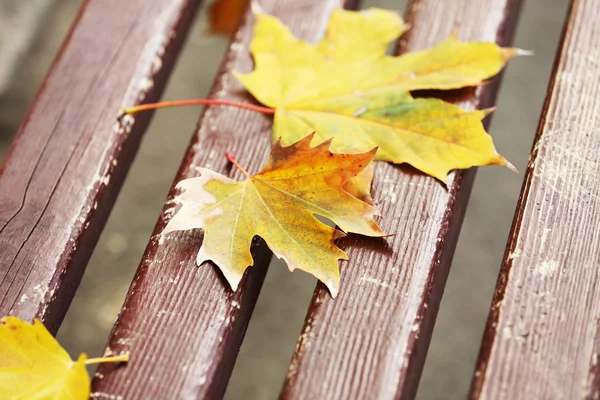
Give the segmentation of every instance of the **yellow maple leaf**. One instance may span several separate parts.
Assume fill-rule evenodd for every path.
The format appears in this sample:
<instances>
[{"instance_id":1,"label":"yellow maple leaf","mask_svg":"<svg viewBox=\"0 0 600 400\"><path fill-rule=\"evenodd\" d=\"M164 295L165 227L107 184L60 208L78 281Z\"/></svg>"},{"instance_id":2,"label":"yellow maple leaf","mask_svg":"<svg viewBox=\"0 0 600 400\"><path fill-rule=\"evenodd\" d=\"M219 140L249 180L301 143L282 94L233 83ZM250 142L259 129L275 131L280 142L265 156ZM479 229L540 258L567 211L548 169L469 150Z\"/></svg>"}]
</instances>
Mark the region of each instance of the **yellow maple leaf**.
<instances>
[{"instance_id":1,"label":"yellow maple leaf","mask_svg":"<svg viewBox=\"0 0 600 400\"><path fill-rule=\"evenodd\" d=\"M81 354L76 362L71 360L70 356L60 345L39 320L34 320L33 324L29 324L15 317L3 317L0 321L0 395L2 399L21 399L25 400L42 399L88 399L90 394L90 382L85 365L102 362L117 362L129 360L127 355L94 359L87 359L86 354Z\"/></svg>"},{"instance_id":2,"label":"yellow maple leaf","mask_svg":"<svg viewBox=\"0 0 600 400\"><path fill-rule=\"evenodd\" d=\"M248 179L240 183L203 167L199 169L200 177L183 180L177 186L184 191L174 199L182 205L164 229L163 235L173 231L200 228L204 229L204 239L197 257L197 265L210 259L220 268L231 286L235 291L246 268L253 264L250 248L251 241L255 235L262 237L275 255L285 260L290 270L298 268L312 274L327 285L333 297L337 295L339 283L338 259L347 259L344 252L333 243L339 232L319 221L315 215L324 217L334 222L345 232L352 232L370 236L385 236L372 217L376 214L376 207L356 198L344 189L349 181L366 168L374 156L376 149L360 154L334 154L329 151L329 140L312 149L309 145L314 136L310 135L289 146L283 147L279 141L275 143L265 167L258 174L251 176L232 160ZM357 194L363 193L372 176L372 172L363 176L363 182L353 188Z\"/></svg>"},{"instance_id":3,"label":"yellow maple leaf","mask_svg":"<svg viewBox=\"0 0 600 400\"><path fill-rule=\"evenodd\" d=\"M388 43L404 33L405 25L398 15L387 10L371 9L359 12L338 9L333 12L325 38L316 45L300 41L276 18L260 12L255 13L254 36L250 47L255 63L255 70L245 75L234 70L235 75L257 100L275 110L273 137L288 145L316 130L313 145L333 137L332 152L343 153L380 147L375 159L409 164L443 181L451 169L492 164L512 167L495 149L491 138L484 130L481 120L489 111L466 111L457 106L435 99L412 98L410 91L428 89L453 89L476 85L499 72L508 60L519 53L518 49L500 47L493 43L464 43L452 37L430 49L392 57L385 54Z\"/></svg>"}]
</instances>

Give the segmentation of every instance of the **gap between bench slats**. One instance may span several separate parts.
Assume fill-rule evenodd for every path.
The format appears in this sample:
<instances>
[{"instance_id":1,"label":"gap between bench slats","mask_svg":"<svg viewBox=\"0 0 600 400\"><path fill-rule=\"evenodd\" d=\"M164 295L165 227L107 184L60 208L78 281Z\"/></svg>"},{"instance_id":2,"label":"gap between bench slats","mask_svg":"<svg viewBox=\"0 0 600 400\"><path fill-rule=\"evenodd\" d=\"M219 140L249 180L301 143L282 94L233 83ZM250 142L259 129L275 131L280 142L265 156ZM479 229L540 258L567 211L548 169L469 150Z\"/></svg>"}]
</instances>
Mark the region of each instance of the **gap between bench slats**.
<instances>
[{"instance_id":1,"label":"gap between bench slats","mask_svg":"<svg viewBox=\"0 0 600 400\"><path fill-rule=\"evenodd\" d=\"M85 2L30 111L11 146L0 171L0 315L15 315L27 320L40 317L52 332L56 332L73 297L86 265L150 119L151 114L145 114L127 126L114 124L120 105L156 101L159 97L199 4L199 0L106 0Z\"/></svg>"},{"instance_id":2,"label":"gap between bench slats","mask_svg":"<svg viewBox=\"0 0 600 400\"><path fill-rule=\"evenodd\" d=\"M600 11L597 0L572 1L545 104L499 278L472 386L471 398L510 399L596 399L600 397L600 371L598 367L600 306L600 155Z\"/></svg>"},{"instance_id":3,"label":"gap between bench slats","mask_svg":"<svg viewBox=\"0 0 600 400\"><path fill-rule=\"evenodd\" d=\"M340 295L333 301L322 284L318 284L281 393L281 399L371 399L414 398L417 388L474 176L475 169L453 173L447 191L440 183L409 168L378 163L372 191L382 213L381 224L385 232L396 232L397 236L384 240L369 240L354 238L348 241L349 263L343 265ZM412 1L407 20L413 28L401 42L401 51L422 49L438 43L456 29L460 39L494 41L506 45L510 44L520 6L519 0L456 0L440 2L436 0ZM478 89L460 100L459 104L466 108L494 106L499 79L492 84Z\"/></svg>"},{"instance_id":4,"label":"gap between bench slats","mask_svg":"<svg viewBox=\"0 0 600 400\"><path fill-rule=\"evenodd\" d=\"M262 241L255 240L252 251L256 264L244 277L237 292L233 293L217 268L211 262L196 267L195 261L202 239L201 230L176 233L161 238L160 233L177 208L172 200L177 191L171 190L113 330L105 354L131 353L131 362L125 367L105 364L100 367L93 381L92 397L101 398L112 395L131 398L219 398L223 395L272 254ZM259 172L271 148L271 118L251 111L222 107L208 107L204 113L174 182L197 175L196 166L207 167L239 179L244 177L223 157L226 151L233 152L240 163L251 173ZM323 36L331 10L344 2L338 0L261 0L260 5L265 11L280 18L298 35L307 40L316 40ZM211 95L215 98L246 102L254 101L231 74L232 69L248 72L254 67L247 48L252 36L253 17L247 12L244 21L225 57Z\"/></svg>"}]
</instances>

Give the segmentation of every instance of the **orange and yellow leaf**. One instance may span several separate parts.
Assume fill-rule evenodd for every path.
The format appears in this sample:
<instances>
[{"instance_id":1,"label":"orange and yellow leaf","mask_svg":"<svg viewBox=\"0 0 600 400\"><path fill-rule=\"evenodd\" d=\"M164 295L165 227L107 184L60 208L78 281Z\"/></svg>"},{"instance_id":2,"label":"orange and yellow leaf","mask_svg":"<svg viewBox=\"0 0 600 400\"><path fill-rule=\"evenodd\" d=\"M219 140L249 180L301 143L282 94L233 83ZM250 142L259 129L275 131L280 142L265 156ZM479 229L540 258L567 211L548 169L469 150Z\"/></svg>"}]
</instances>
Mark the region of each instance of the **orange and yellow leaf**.
<instances>
[{"instance_id":1,"label":"orange and yellow leaf","mask_svg":"<svg viewBox=\"0 0 600 400\"><path fill-rule=\"evenodd\" d=\"M372 170L368 170L359 180L348 186L348 182L364 171L374 156L376 149L360 154L334 154L329 151L329 140L313 148L309 147L313 137L310 135L287 147L276 141L268 160L262 171L253 176L247 175L246 181L238 182L204 168L199 169L200 177L184 180L177 185L183 191L175 200L183 205L165 228L163 235L173 231L200 228L204 230L204 240L197 257L197 265L210 259L220 268L234 291L246 269L254 263L249 248L254 235L262 237L276 256L285 260L290 270L300 269L310 273L326 284L333 297L337 294L339 286L338 259L346 259L346 254L333 243L339 232L318 220L315 214L331 220L344 231L371 236L384 236L373 218L376 214L375 207L355 197L359 196L369 200L368 190L372 176Z\"/></svg>"}]
</instances>

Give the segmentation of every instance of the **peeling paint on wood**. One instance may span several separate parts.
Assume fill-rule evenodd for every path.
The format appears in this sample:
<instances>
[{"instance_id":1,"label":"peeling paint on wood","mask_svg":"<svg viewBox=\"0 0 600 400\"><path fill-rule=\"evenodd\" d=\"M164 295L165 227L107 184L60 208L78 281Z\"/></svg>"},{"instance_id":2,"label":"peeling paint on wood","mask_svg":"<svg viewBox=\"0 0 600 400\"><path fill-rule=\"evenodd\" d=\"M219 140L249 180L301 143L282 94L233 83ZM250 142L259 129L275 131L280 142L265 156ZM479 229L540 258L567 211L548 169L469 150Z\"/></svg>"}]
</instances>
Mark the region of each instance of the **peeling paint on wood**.
<instances>
[{"instance_id":1,"label":"peeling paint on wood","mask_svg":"<svg viewBox=\"0 0 600 400\"><path fill-rule=\"evenodd\" d=\"M530 161L497 286L471 389L471 399L589 399L598 398L600 379L597 357L600 350L600 336L598 332L600 321L600 137L600 11L597 0L573 0L571 5L548 94L531 155Z\"/></svg>"},{"instance_id":2,"label":"peeling paint on wood","mask_svg":"<svg viewBox=\"0 0 600 400\"><path fill-rule=\"evenodd\" d=\"M141 96L150 101L158 99L200 0L139 0L123 2L119 0L90 1L84 4L29 113L17 135L0 170L0 316L10 313L25 319L40 318L52 332L56 332L78 285L88 260L133 158L151 115L145 113L136 119L128 118L115 125L117 112L123 104L131 105ZM154 83L153 89L140 88L139 81L150 78ZM151 58L160 58L162 67L154 70L150 62ZM179 35L173 38L173 31L178 31Z\"/></svg>"},{"instance_id":3,"label":"peeling paint on wood","mask_svg":"<svg viewBox=\"0 0 600 400\"><path fill-rule=\"evenodd\" d=\"M396 236L380 240L347 237L349 262L342 265L340 296L332 301L322 285L318 285L309 310L305 330L300 337L281 395L282 399L378 399L414 398L468 198L475 170L453 172L448 179L448 191L438 182L408 167L381 163L377 165L373 186L374 199L381 212L381 224L386 232L397 232ZM439 42L457 28L459 37L468 40L496 41L504 45L510 43L521 1L465 0L444 1L420 0L411 3L407 20L412 28L400 41L401 51L421 49ZM499 81L495 79L491 84L476 90L459 91L456 98L449 99L468 109L493 106Z\"/></svg>"},{"instance_id":4,"label":"peeling paint on wood","mask_svg":"<svg viewBox=\"0 0 600 400\"><path fill-rule=\"evenodd\" d=\"M178 190L172 188L137 272L108 344L110 349L130 352L132 359L140 360L123 368L106 364L99 367L101 375L93 379L93 391L133 398L222 398L272 254L261 240L253 240L251 248L255 265L247 271L237 292L232 293L217 267L208 262L199 267L194 263L202 240L201 230L195 230L164 236L160 233L178 205L172 201ZM239 161L252 173L260 170L271 149L271 118L246 110L209 106L203 113L174 183L198 175L196 166L208 167L236 179L242 176L224 157L226 150L235 153ZM280 17L298 36L314 41L323 35L331 10L344 2L340 0L261 0L260 5L266 11ZM224 59L210 97L250 103L252 99L231 73L232 69L248 72L253 67L247 46L252 36L252 16L247 13ZM128 336L144 335L134 342L127 341ZM143 359L145 354L152 354L152 359ZM144 382L138 385L131 385L127 382ZM177 279L179 284L166 284Z\"/></svg>"}]
</instances>

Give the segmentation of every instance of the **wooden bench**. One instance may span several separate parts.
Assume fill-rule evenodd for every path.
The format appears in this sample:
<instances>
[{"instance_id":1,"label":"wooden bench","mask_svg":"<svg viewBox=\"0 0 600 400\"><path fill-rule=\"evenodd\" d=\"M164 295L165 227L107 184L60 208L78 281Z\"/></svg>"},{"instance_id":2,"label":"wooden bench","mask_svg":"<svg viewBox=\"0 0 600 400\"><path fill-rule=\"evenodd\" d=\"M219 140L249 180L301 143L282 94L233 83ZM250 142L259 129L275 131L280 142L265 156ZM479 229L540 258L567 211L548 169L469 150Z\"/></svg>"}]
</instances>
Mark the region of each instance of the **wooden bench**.
<instances>
[{"instance_id":1,"label":"wooden bench","mask_svg":"<svg viewBox=\"0 0 600 400\"><path fill-rule=\"evenodd\" d=\"M151 116L143 113L116 123L118 107L157 101L201 0L88 0L84 5L0 170L0 315L12 314L28 320L40 317L53 333L60 326ZM600 10L595 0L573 0L528 168L472 385L471 398L598 398L600 389L599 338L600 293L597 289L600 259ZM383 249L380 241L361 238L348 244L350 264L342 270L341 294L334 301L318 283L280 397L288 399L414 398L476 169L453 172L447 189L409 167L378 163L372 194L382 205L382 229L398 232ZM125 367L102 365L93 380L93 397L101 399L190 398L222 398L272 254L259 239L252 245L256 265L245 276L238 291L233 294L212 265L194 266L201 233L180 233L171 240L159 240L159 234L174 210L172 188L110 337L106 353L130 352L134 361ZM401 40L396 53L432 46L458 27L459 38L510 44L521 4L521 0L413 0L406 15L412 29ZM195 174L193 166L206 166L239 179L222 155L231 150L250 171L258 171L270 148L270 118L238 109L208 107L202 115L174 183ZM280 18L305 40L315 40L323 34L332 7L358 7L354 1L328 0L261 0L262 8ZM252 63L246 46L251 38L252 17L248 12L227 53L210 97L252 102L231 74L231 69L250 71ZM453 99L465 108L493 107L500 80L495 78L490 84L459 94ZM395 202L383 201L391 190L397 195Z\"/></svg>"}]
</instances>

